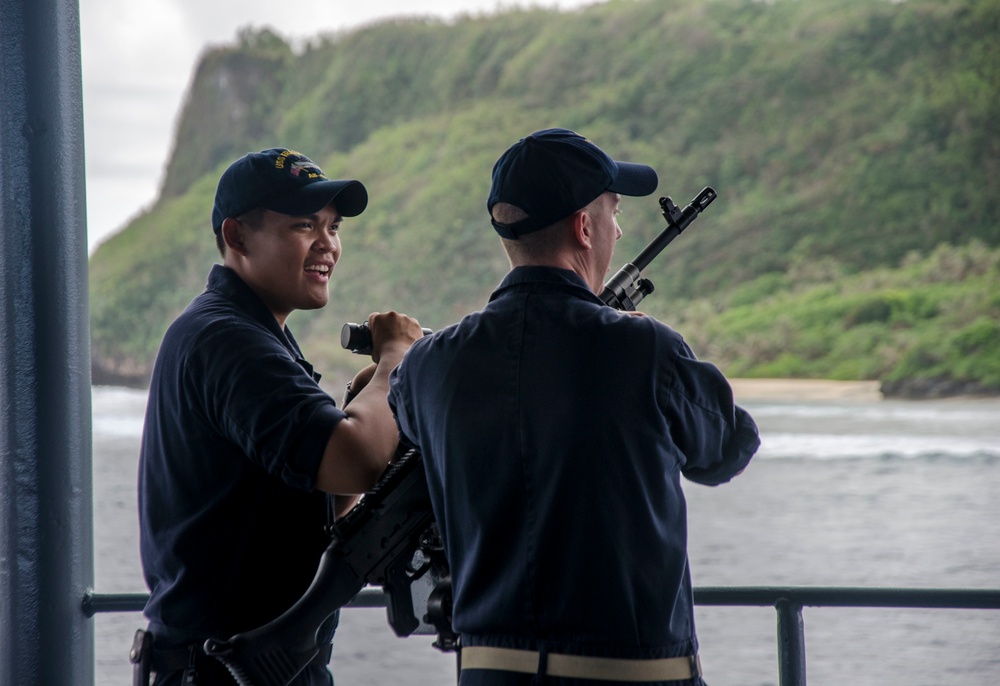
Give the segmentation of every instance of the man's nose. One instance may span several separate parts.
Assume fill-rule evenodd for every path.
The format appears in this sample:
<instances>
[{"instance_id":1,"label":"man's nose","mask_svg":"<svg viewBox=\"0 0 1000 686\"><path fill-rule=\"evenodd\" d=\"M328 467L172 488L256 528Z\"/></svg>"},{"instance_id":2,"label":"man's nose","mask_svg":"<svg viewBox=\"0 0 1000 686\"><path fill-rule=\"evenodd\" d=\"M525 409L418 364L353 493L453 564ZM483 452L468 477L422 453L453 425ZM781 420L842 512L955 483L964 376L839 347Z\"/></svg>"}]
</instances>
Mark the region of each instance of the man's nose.
<instances>
[{"instance_id":1,"label":"man's nose","mask_svg":"<svg viewBox=\"0 0 1000 686\"><path fill-rule=\"evenodd\" d=\"M330 252L335 249L336 241L336 237L328 232L323 231L314 243L314 249L318 250L321 252Z\"/></svg>"}]
</instances>

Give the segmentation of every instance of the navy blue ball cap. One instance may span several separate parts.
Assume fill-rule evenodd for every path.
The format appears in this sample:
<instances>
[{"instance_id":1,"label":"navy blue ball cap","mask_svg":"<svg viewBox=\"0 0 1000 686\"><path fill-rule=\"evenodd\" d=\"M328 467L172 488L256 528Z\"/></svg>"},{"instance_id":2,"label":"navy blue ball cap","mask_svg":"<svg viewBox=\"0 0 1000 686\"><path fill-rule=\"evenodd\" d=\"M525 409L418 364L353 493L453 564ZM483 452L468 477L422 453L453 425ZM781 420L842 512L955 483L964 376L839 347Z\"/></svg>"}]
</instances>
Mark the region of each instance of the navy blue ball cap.
<instances>
[{"instance_id":1,"label":"navy blue ball cap","mask_svg":"<svg viewBox=\"0 0 1000 686\"><path fill-rule=\"evenodd\" d=\"M493 168L492 185L487 205L493 226L502 237L512 239L545 228L583 208L606 191L631 196L645 196L654 192L658 184L656 171L647 165L614 161L596 145L576 132L558 127L535 132L511 146L497 161ZM501 202L511 204L526 213L527 218L508 224L497 222L492 216L493 206Z\"/></svg>"},{"instance_id":2,"label":"navy blue ball cap","mask_svg":"<svg viewBox=\"0 0 1000 686\"><path fill-rule=\"evenodd\" d=\"M293 216L307 216L317 212L334 200L338 211L342 216L351 217L361 214L367 206L368 198L367 190L361 182L356 180L330 180L318 165L301 153L283 148L272 148L256 153L248 153L231 164L221 177L218 184L212 216L213 230L218 233L226 217L237 217L255 208L262 208Z\"/></svg>"}]
</instances>

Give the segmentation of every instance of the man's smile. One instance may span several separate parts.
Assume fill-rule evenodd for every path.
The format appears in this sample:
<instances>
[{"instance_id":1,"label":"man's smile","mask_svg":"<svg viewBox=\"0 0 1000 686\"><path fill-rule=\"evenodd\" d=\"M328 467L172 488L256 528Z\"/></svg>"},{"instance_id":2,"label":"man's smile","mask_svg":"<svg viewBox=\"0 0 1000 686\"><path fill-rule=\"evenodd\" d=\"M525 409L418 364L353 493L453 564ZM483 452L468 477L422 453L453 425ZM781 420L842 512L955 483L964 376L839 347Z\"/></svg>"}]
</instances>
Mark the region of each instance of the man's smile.
<instances>
[{"instance_id":1,"label":"man's smile","mask_svg":"<svg viewBox=\"0 0 1000 686\"><path fill-rule=\"evenodd\" d=\"M313 278L321 280L325 282L329 280L334 264L326 263L307 265L304 270Z\"/></svg>"}]
</instances>

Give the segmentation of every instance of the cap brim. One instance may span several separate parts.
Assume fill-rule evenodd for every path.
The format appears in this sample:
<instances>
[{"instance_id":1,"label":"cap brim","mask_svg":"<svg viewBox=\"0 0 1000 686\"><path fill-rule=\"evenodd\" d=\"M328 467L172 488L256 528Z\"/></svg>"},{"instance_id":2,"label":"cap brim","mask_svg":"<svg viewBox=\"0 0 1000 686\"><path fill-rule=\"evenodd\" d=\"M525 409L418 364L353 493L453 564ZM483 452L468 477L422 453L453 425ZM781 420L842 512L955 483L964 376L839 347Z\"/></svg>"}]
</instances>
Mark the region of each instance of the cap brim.
<instances>
[{"instance_id":1,"label":"cap brim","mask_svg":"<svg viewBox=\"0 0 1000 686\"><path fill-rule=\"evenodd\" d=\"M654 192L658 185L658 177L656 171L648 165L615 161L618 172L615 179L607 190L630 196L645 196Z\"/></svg>"},{"instance_id":2,"label":"cap brim","mask_svg":"<svg viewBox=\"0 0 1000 686\"><path fill-rule=\"evenodd\" d=\"M266 209L285 214L296 216L304 216L314 214L333 201L339 214L346 217L359 216L367 208L368 198L367 190L361 182L356 180L328 180L311 183L264 205Z\"/></svg>"}]
</instances>

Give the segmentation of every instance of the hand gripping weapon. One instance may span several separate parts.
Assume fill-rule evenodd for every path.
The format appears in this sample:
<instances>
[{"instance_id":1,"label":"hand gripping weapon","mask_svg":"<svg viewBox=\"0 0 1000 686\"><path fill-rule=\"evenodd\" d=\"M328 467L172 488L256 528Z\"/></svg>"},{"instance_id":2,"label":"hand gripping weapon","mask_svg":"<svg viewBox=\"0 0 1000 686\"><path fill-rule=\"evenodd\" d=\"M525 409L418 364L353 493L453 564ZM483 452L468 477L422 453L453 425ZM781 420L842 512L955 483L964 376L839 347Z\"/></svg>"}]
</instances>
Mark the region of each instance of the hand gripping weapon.
<instances>
[{"instance_id":1,"label":"hand gripping weapon","mask_svg":"<svg viewBox=\"0 0 1000 686\"><path fill-rule=\"evenodd\" d=\"M204 651L223 663L241 686L286 686L320 651L315 633L334 612L350 602L366 584L381 586L385 594L389 624L400 638L415 633L438 633L435 646L444 651L457 649L457 637L450 629L450 577L431 509L421 456L411 449L396 460L362 501L333 526L332 541L322 556L313 581L302 597L285 613L264 626L234 636L225 641L208 640Z\"/></svg>"},{"instance_id":2,"label":"hand gripping weapon","mask_svg":"<svg viewBox=\"0 0 1000 686\"><path fill-rule=\"evenodd\" d=\"M348 514L333 526L332 539L306 592L290 609L268 624L223 641L207 640L204 651L222 662L241 686L286 686L320 652L315 633L334 612L347 604L367 585L381 586L385 594L389 624L400 638L416 633L438 634L434 646L444 651L457 650L458 637L451 628L451 590L449 570L432 512L420 454L410 449L394 462L378 482ZM641 276L642 270L718 196L712 187L706 187L681 211L668 196L658 200L668 225L639 255L610 278L599 297L610 307L630 312L654 288L651 282ZM345 324L341 333L342 346L359 354L371 350L371 334L366 324Z\"/></svg>"}]
</instances>

